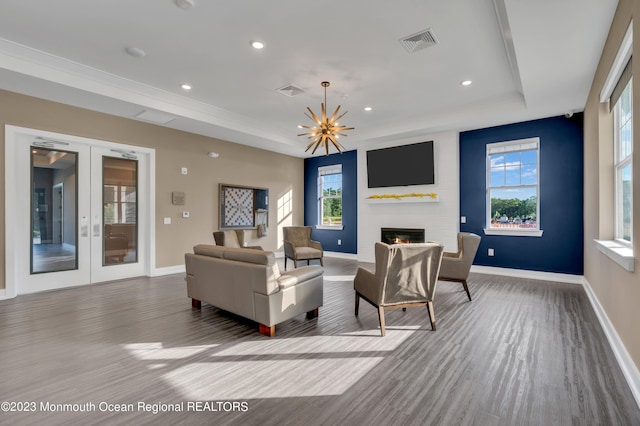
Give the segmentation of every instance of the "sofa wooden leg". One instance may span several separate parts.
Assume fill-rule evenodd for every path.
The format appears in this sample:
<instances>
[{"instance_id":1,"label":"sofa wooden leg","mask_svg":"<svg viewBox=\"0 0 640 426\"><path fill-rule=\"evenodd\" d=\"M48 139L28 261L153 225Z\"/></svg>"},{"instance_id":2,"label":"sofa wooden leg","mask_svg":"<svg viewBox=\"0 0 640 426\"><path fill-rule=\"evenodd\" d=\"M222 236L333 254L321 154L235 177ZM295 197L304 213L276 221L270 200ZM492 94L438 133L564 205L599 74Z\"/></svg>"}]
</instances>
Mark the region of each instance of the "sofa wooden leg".
<instances>
[{"instance_id":1,"label":"sofa wooden leg","mask_svg":"<svg viewBox=\"0 0 640 426\"><path fill-rule=\"evenodd\" d=\"M259 324L259 333L269 337L273 337L275 334L275 325L270 326L262 325L264 324Z\"/></svg>"},{"instance_id":2,"label":"sofa wooden leg","mask_svg":"<svg viewBox=\"0 0 640 426\"><path fill-rule=\"evenodd\" d=\"M356 290L355 295L355 316L357 317L359 312L359 308L360 296L358 292Z\"/></svg>"},{"instance_id":3,"label":"sofa wooden leg","mask_svg":"<svg viewBox=\"0 0 640 426\"><path fill-rule=\"evenodd\" d=\"M319 310L317 307L316 309L309 311L306 314L306 318L310 320L311 319L317 318L319 315Z\"/></svg>"},{"instance_id":4,"label":"sofa wooden leg","mask_svg":"<svg viewBox=\"0 0 640 426\"><path fill-rule=\"evenodd\" d=\"M325 266L323 264L323 258L320 258L320 262L321 266Z\"/></svg>"},{"instance_id":5,"label":"sofa wooden leg","mask_svg":"<svg viewBox=\"0 0 640 426\"><path fill-rule=\"evenodd\" d=\"M195 308L200 309L201 307L201 301L196 299L193 299L192 297L192 307Z\"/></svg>"}]
</instances>

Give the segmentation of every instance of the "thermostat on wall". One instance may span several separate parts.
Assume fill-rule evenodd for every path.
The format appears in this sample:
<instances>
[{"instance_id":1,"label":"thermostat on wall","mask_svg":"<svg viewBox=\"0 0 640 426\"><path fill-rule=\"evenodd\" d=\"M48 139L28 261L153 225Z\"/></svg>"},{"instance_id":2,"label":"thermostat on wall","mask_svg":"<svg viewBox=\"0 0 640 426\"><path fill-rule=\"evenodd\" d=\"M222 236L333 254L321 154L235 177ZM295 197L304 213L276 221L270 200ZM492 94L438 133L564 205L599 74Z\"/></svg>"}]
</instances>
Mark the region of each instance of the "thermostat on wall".
<instances>
[{"instance_id":1,"label":"thermostat on wall","mask_svg":"<svg viewBox=\"0 0 640 426\"><path fill-rule=\"evenodd\" d=\"M175 205L184 205L185 203L185 193L183 192L172 192L172 204Z\"/></svg>"}]
</instances>

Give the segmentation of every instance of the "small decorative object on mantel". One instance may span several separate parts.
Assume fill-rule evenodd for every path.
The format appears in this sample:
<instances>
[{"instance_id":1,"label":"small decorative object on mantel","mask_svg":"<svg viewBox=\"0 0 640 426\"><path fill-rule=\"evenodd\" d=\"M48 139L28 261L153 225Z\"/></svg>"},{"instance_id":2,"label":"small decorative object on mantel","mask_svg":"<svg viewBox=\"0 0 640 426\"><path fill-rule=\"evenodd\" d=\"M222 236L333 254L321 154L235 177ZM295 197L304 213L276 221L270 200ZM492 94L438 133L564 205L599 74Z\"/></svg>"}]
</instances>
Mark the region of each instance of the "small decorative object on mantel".
<instances>
[{"instance_id":1,"label":"small decorative object on mantel","mask_svg":"<svg viewBox=\"0 0 640 426\"><path fill-rule=\"evenodd\" d=\"M439 202L439 196L435 193L412 193L408 194L388 194L372 195L366 198L366 202L370 204L384 204L407 203L435 203Z\"/></svg>"},{"instance_id":2,"label":"small decorative object on mantel","mask_svg":"<svg viewBox=\"0 0 640 426\"><path fill-rule=\"evenodd\" d=\"M390 194L372 195L366 198L371 199L395 199L400 200L410 198L422 198L429 197L433 199L439 198L436 193L411 193L409 194Z\"/></svg>"}]
</instances>

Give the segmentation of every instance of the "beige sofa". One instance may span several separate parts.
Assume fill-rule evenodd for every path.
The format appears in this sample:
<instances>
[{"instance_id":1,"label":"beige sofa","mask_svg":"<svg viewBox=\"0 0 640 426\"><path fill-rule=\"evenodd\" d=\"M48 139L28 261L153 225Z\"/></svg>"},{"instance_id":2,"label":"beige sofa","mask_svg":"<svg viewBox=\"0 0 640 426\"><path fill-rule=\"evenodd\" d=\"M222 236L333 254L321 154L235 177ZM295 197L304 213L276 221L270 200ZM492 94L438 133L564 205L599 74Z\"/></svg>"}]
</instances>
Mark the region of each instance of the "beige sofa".
<instances>
[{"instance_id":1,"label":"beige sofa","mask_svg":"<svg viewBox=\"0 0 640 426\"><path fill-rule=\"evenodd\" d=\"M275 325L306 312L309 319L318 316L318 307L323 305L323 268L315 265L303 267L280 274L273 252L211 245L196 245L193 253L185 254L187 278L187 294L192 300L192 306L200 308L202 302L208 303L222 309L244 317L259 323L260 333L270 336L275 335Z\"/></svg>"}]
</instances>

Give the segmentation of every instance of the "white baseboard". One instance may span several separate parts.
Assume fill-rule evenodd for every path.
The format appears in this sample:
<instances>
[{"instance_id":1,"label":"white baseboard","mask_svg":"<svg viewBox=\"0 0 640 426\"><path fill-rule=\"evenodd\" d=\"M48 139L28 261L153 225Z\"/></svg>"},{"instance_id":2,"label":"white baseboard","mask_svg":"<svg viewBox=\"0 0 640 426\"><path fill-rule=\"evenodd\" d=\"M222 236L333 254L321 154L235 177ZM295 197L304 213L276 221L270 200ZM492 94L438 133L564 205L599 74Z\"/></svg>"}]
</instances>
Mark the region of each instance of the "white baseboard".
<instances>
[{"instance_id":1,"label":"white baseboard","mask_svg":"<svg viewBox=\"0 0 640 426\"><path fill-rule=\"evenodd\" d=\"M582 283L589 300L611 347L618 363L629 386L638 406L640 407L640 372L634 362L603 308L586 278L584 278Z\"/></svg>"},{"instance_id":2,"label":"white baseboard","mask_svg":"<svg viewBox=\"0 0 640 426\"><path fill-rule=\"evenodd\" d=\"M494 275L514 277L558 282L576 284L582 284L584 276L580 275L576 275L556 273L505 268L476 265L471 265L471 272Z\"/></svg>"},{"instance_id":3,"label":"white baseboard","mask_svg":"<svg viewBox=\"0 0 640 426\"><path fill-rule=\"evenodd\" d=\"M326 257L340 258L345 259L353 260L357 260L357 254L338 252L336 252L324 251L323 255Z\"/></svg>"},{"instance_id":4,"label":"white baseboard","mask_svg":"<svg viewBox=\"0 0 640 426\"><path fill-rule=\"evenodd\" d=\"M167 267L160 268L156 268L152 271L151 276L154 277L168 275L181 273L185 273L186 271L185 266L183 263L182 265L178 265Z\"/></svg>"}]
</instances>

